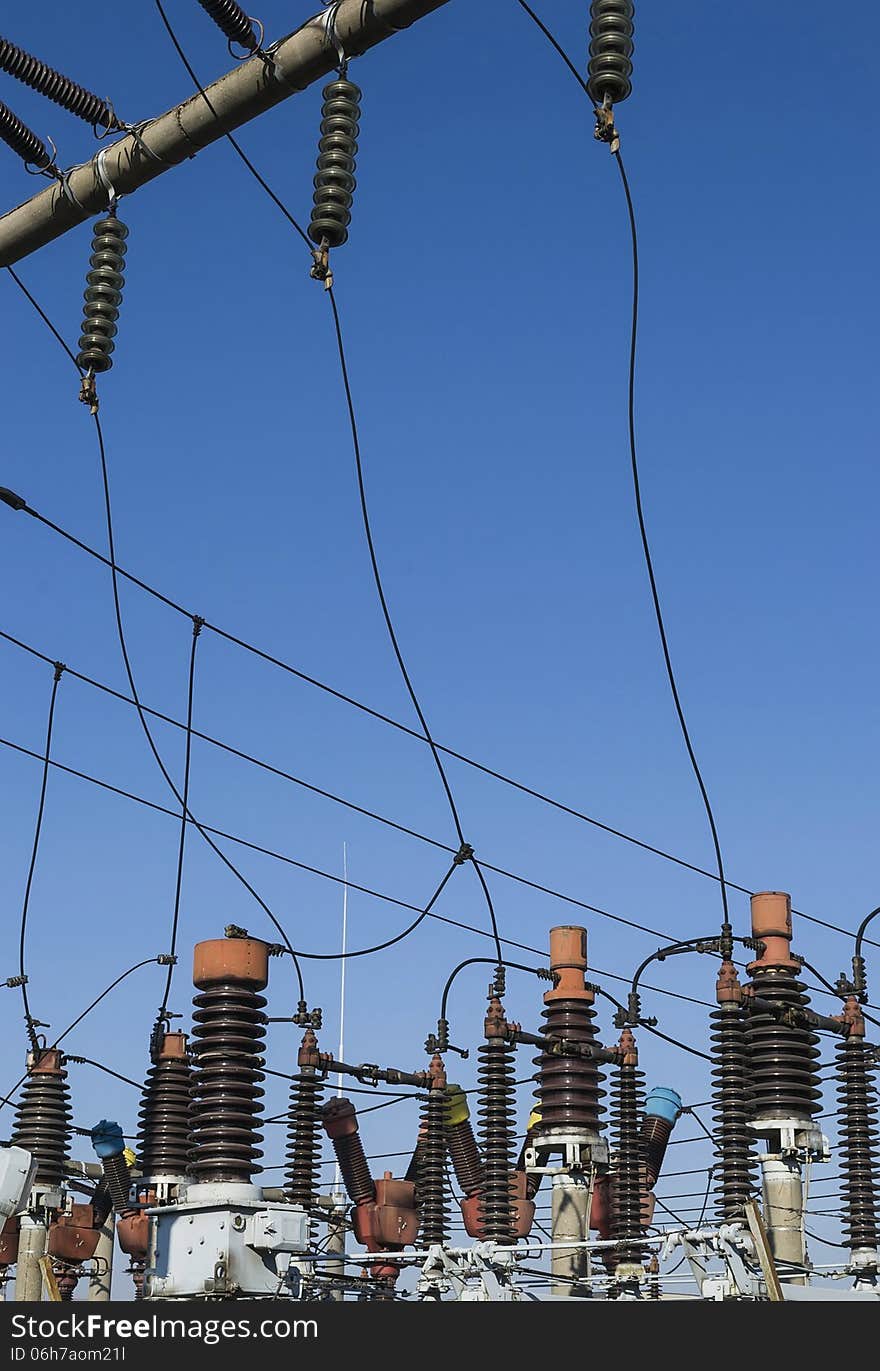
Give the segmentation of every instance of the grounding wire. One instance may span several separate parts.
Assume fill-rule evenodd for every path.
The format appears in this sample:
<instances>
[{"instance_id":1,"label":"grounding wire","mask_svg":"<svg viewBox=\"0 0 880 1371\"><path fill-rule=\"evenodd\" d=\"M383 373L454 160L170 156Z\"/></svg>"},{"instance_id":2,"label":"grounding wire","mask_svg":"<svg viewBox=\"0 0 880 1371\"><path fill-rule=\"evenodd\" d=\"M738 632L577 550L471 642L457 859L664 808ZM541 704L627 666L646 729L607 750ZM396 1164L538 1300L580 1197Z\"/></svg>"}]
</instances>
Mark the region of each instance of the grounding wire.
<instances>
[{"instance_id":1,"label":"grounding wire","mask_svg":"<svg viewBox=\"0 0 880 1371\"><path fill-rule=\"evenodd\" d=\"M36 1050L38 1046L34 1019L31 1014L27 989L28 978L26 972L26 934L31 892L39 851L51 758L51 748L57 693L64 669L60 661L54 664L54 674L49 706L39 799L30 859L26 881L20 923L19 950L19 976L27 1034L32 1048Z\"/></svg>"}]
</instances>

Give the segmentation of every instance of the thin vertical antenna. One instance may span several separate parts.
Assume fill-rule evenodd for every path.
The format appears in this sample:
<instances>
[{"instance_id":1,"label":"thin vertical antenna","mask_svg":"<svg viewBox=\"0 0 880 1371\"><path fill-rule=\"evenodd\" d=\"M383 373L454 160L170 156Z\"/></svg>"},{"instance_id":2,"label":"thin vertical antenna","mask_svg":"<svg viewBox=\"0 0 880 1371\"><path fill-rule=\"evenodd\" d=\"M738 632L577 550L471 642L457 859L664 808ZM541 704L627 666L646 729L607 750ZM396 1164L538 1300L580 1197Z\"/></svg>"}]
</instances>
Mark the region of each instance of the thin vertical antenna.
<instances>
[{"instance_id":1,"label":"thin vertical antenna","mask_svg":"<svg viewBox=\"0 0 880 1371\"><path fill-rule=\"evenodd\" d=\"M347 873L347 845L343 841L343 896L342 919L342 957L340 963L340 1000L339 1023L339 1043L337 1060L344 1061L344 1021L346 968L347 932L347 908L348 896ZM334 1194L341 1194L341 1172L337 1161L334 1177ZM343 1080L341 1071L337 1077L337 1097L342 1096Z\"/></svg>"}]
</instances>

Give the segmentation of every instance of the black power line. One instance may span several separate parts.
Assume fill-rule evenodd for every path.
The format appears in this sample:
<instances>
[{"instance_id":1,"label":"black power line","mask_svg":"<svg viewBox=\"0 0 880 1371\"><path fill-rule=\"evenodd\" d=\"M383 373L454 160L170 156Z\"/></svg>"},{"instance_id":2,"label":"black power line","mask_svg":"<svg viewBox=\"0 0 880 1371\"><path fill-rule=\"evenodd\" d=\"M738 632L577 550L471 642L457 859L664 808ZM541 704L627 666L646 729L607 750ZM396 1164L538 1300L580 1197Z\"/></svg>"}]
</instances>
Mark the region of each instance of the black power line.
<instances>
[{"instance_id":1,"label":"black power line","mask_svg":"<svg viewBox=\"0 0 880 1371\"><path fill-rule=\"evenodd\" d=\"M192 726L197 645L201 627L201 619L194 618L189 665L187 697L187 712L185 728L185 752L181 807L181 815L170 947L170 953L174 956L176 950L180 911L187 825L193 731ZM166 1010L170 993L175 962L171 961L169 965L167 978L159 1014L161 1019Z\"/></svg>"},{"instance_id":2,"label":"black power line","mask_svg":"<svg viewBox=\"0 0 880 1371\"><path fill-rule=\"evenodd\" d=\"M27 988L28 980L25 963L27 924L32 886L38 857L44 813L51 756L51 749L56 702L58 690L64 668L60 662L55 662L54 673L49 706L39 799L30 859L26 881L20 924L19 953L19 975L26 1028L32 1049L36 1049L38 1045L35 1025L30 1009Z\"/></svg>"}]
</instances>

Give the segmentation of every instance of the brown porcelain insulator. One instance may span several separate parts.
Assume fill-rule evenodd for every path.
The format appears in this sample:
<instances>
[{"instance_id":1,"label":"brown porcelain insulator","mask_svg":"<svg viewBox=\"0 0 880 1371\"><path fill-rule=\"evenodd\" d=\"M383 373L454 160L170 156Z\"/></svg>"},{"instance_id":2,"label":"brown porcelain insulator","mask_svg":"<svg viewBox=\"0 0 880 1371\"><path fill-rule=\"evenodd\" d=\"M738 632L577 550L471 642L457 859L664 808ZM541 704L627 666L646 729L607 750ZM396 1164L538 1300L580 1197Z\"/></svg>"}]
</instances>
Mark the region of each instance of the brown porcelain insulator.
<instances>
[{"instance_id":1,"label":"brown porcelain insulator","mask_svg":"<svg viewBox=\"0 0 880 1371\"><path fill-rule=\"evenodd\" d=\"M68 1160L72 1120L69 1085L62 1055L58 1050L50 1049L41 1052L30 1068L14 1118L11 1143L31 1152L38 1162L35 1184L48 1189L60 1187Z\"/></svg>"},{"instance_id":2,"label":"brown porcelain insulator","mask_svg":"<svg viewBox=\"0 0 880 1371\"><path fill-rule=\"evenodd\" d=\"M342 1097L334 1097L325 1104L321 1112L321 1120L335 1152L347 1193L354 1204L363 1204L373 1200L375 1193L375 1187L360 1137L355 1107L350 1101Z\"/></svg>"}]
</instances>

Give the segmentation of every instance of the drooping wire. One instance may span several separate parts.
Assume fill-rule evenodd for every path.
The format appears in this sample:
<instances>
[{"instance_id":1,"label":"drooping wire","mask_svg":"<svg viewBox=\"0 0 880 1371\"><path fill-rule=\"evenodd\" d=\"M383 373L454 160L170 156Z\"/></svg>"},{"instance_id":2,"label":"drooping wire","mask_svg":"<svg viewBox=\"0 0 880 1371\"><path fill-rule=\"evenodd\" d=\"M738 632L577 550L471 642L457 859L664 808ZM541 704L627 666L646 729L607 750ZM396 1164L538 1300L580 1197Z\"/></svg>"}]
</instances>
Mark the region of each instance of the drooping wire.
<instances>
[{"instance_id":1,"label":"drooping wire","mask_svg":"<svg viewBox=\"0 0 880 1371\"><path fill-rule=\"evenodd\" d=\"M719 882L718 874L607 824L479 761L444 744L436 743L437 750L482 773L578 820L704 877ZM252 643L206 620L204 626L219 637L313 687L422 743L428 743L422 733L317 679ZM22 509L46 527L94 559L109 567L110 563L104 555L31 507L18 496L13 508ZM189 619L193 617L187 609L132 573L117 565L117 573L165 606ZM38 303L13 270L7 267L8 271L80 372L76 358ZM793 907L792 912L800 918L851 939L857 935L846 929ZM754 893L751 889L726 877L726 885L746 895ZM880 947L880 943L865 937L862 929L863 941L874 947ZM488 870L501 870L484 863ZM546 893L556 893L537 886Z\"/></svg>"},{"instance_id":2,"label":"drooping wire","mask_svg":"<svg viewBox=\"0 0 880 1371\"><path fill-rule=\"evenodd\" d=\"M186 837L193 729L192 730L196 652L202 621L197 615L193 621L193 630L189 664L185 734L185 754L181 806L181 814L170 947L170 954L175 958L180 913ZM169 963L167 978L159 1013L160 1019L166 1012L176 959Z\"/></svg>"},{"instance_id":3,"label":"drooping wire","mask_svg":"<svg viewBox=\"0 0 880 1371\"><path fill-rule=\"evenodd\" d=\"M225 136L247 169L302 239L311 254L311 244L305 231L287 207L268 184L231 133L227 132ZM188 59L167 16L161 0L154 0L161 19L183 65L213 116L217 118L216 112L194 69Z\"/></svg>"},{"instance_id":4,"label":"drooping wire","mask_svg":"<svg viewBox=\"0 0 880 1371\"><path fill-rule=\"evenodd\" d=\"M304 999L304 989L301 969L288 935L270 908L246 878L207 834L202 825L196 820L168 771L155 742L139 697L128 651L121 609L116 561L108 466L102 428L98 412L92 413L98 440L108 546L115 619L120 649L131 693L141 726L151 752L172 794L202 837L226 866L258 903L280 935L292 958L299 988L299 998Z\"/></svg>"},{"instance_id":5,"label":"drooping wire","mask_svg":"<svg viewBox=\"0 0 880 1371\"><path fill-rule=\"evenodd\" d=\"M51 749L57 693L64 669L63 663L55 662L54 673L49 705L38 808L23 901L20 923L19 952L19 974L26 1028L31 1046L36 1052L38 1045L35 1024L30 1008L27 988L28 980L26 972L26 947L27 925L31 892L39 851L51 758Z\"/></svg>"},{"instance_id":6,"label":"drooping wire","mask_svg":"<svg viewBox=\"0 0 880 1371\"><path fill-rule=\"evenodd\" d=\"M715 855L723 909L723 934L729 934L731 928L725 876L721 848L713 809L691 739L679 693L671 658L643 509L635 432L635 383L639 301L639 261L637 226L631 192L619 146L613 153L617 163L625 195L632 242L632 309L628 385L628 420L630 455L638 524L667 676L685 746L699 789L709 824ZM523 0L519 0L520 5L529 15L563 60L593 105L589 90L574 64L546 26Z\"/></svg>"},{"instance_id":7,"label":"drooping wire","mask_svg":"<svg viewBox=\"0 0 880 1371\"><path fill-rule=\"evenodd\" d=\"M691 739L679 693L669 648L643 508L637 453L635 425L635 383L639 304L639 261L636 217L623 159L619 149L614 152L624 191L631 234L633 285L628 387L628 425L632 475L639 529L667 676L683 738L708 819L716 860L722 902L724 931L729 934L731 926L721 847L712 805Z\"/></svg>"},{"instance_id":8,"label":"drooping wire","mask_svg":"<svg viewBox=\"0 0 880 1371\"><path fill-rule=\"evenodd\" d=\"M144 959L134 964L118 976L52 1041L51 1048L57 1048L61 1043L119 984L136 971L148 965L164 963L164 955ZM25 1072L19 1079L0 1099L0 1110L11 1101L15 1093L28 1078L29 1073Z\"/></svg>"},{"instance_id":9,"label":"drooping wire","mask_svg":"<svg viewBox=\"0 0 880 1371\"><path fill-rule=\"evenodd\" d=\"M447 775L407 668L399 643L385 593L378 562L369 514L359 433L349 375L340 316L332 285L326 292L330 300L343 384L354 450L361 514L373 577L387 631L402 678L434 760L449 806L461 853L466 850L479 879L488 908L492 932L500 962L502 953L494 906L485 877L465 838L458 811Z\"/></svg>"}]
</instances>

